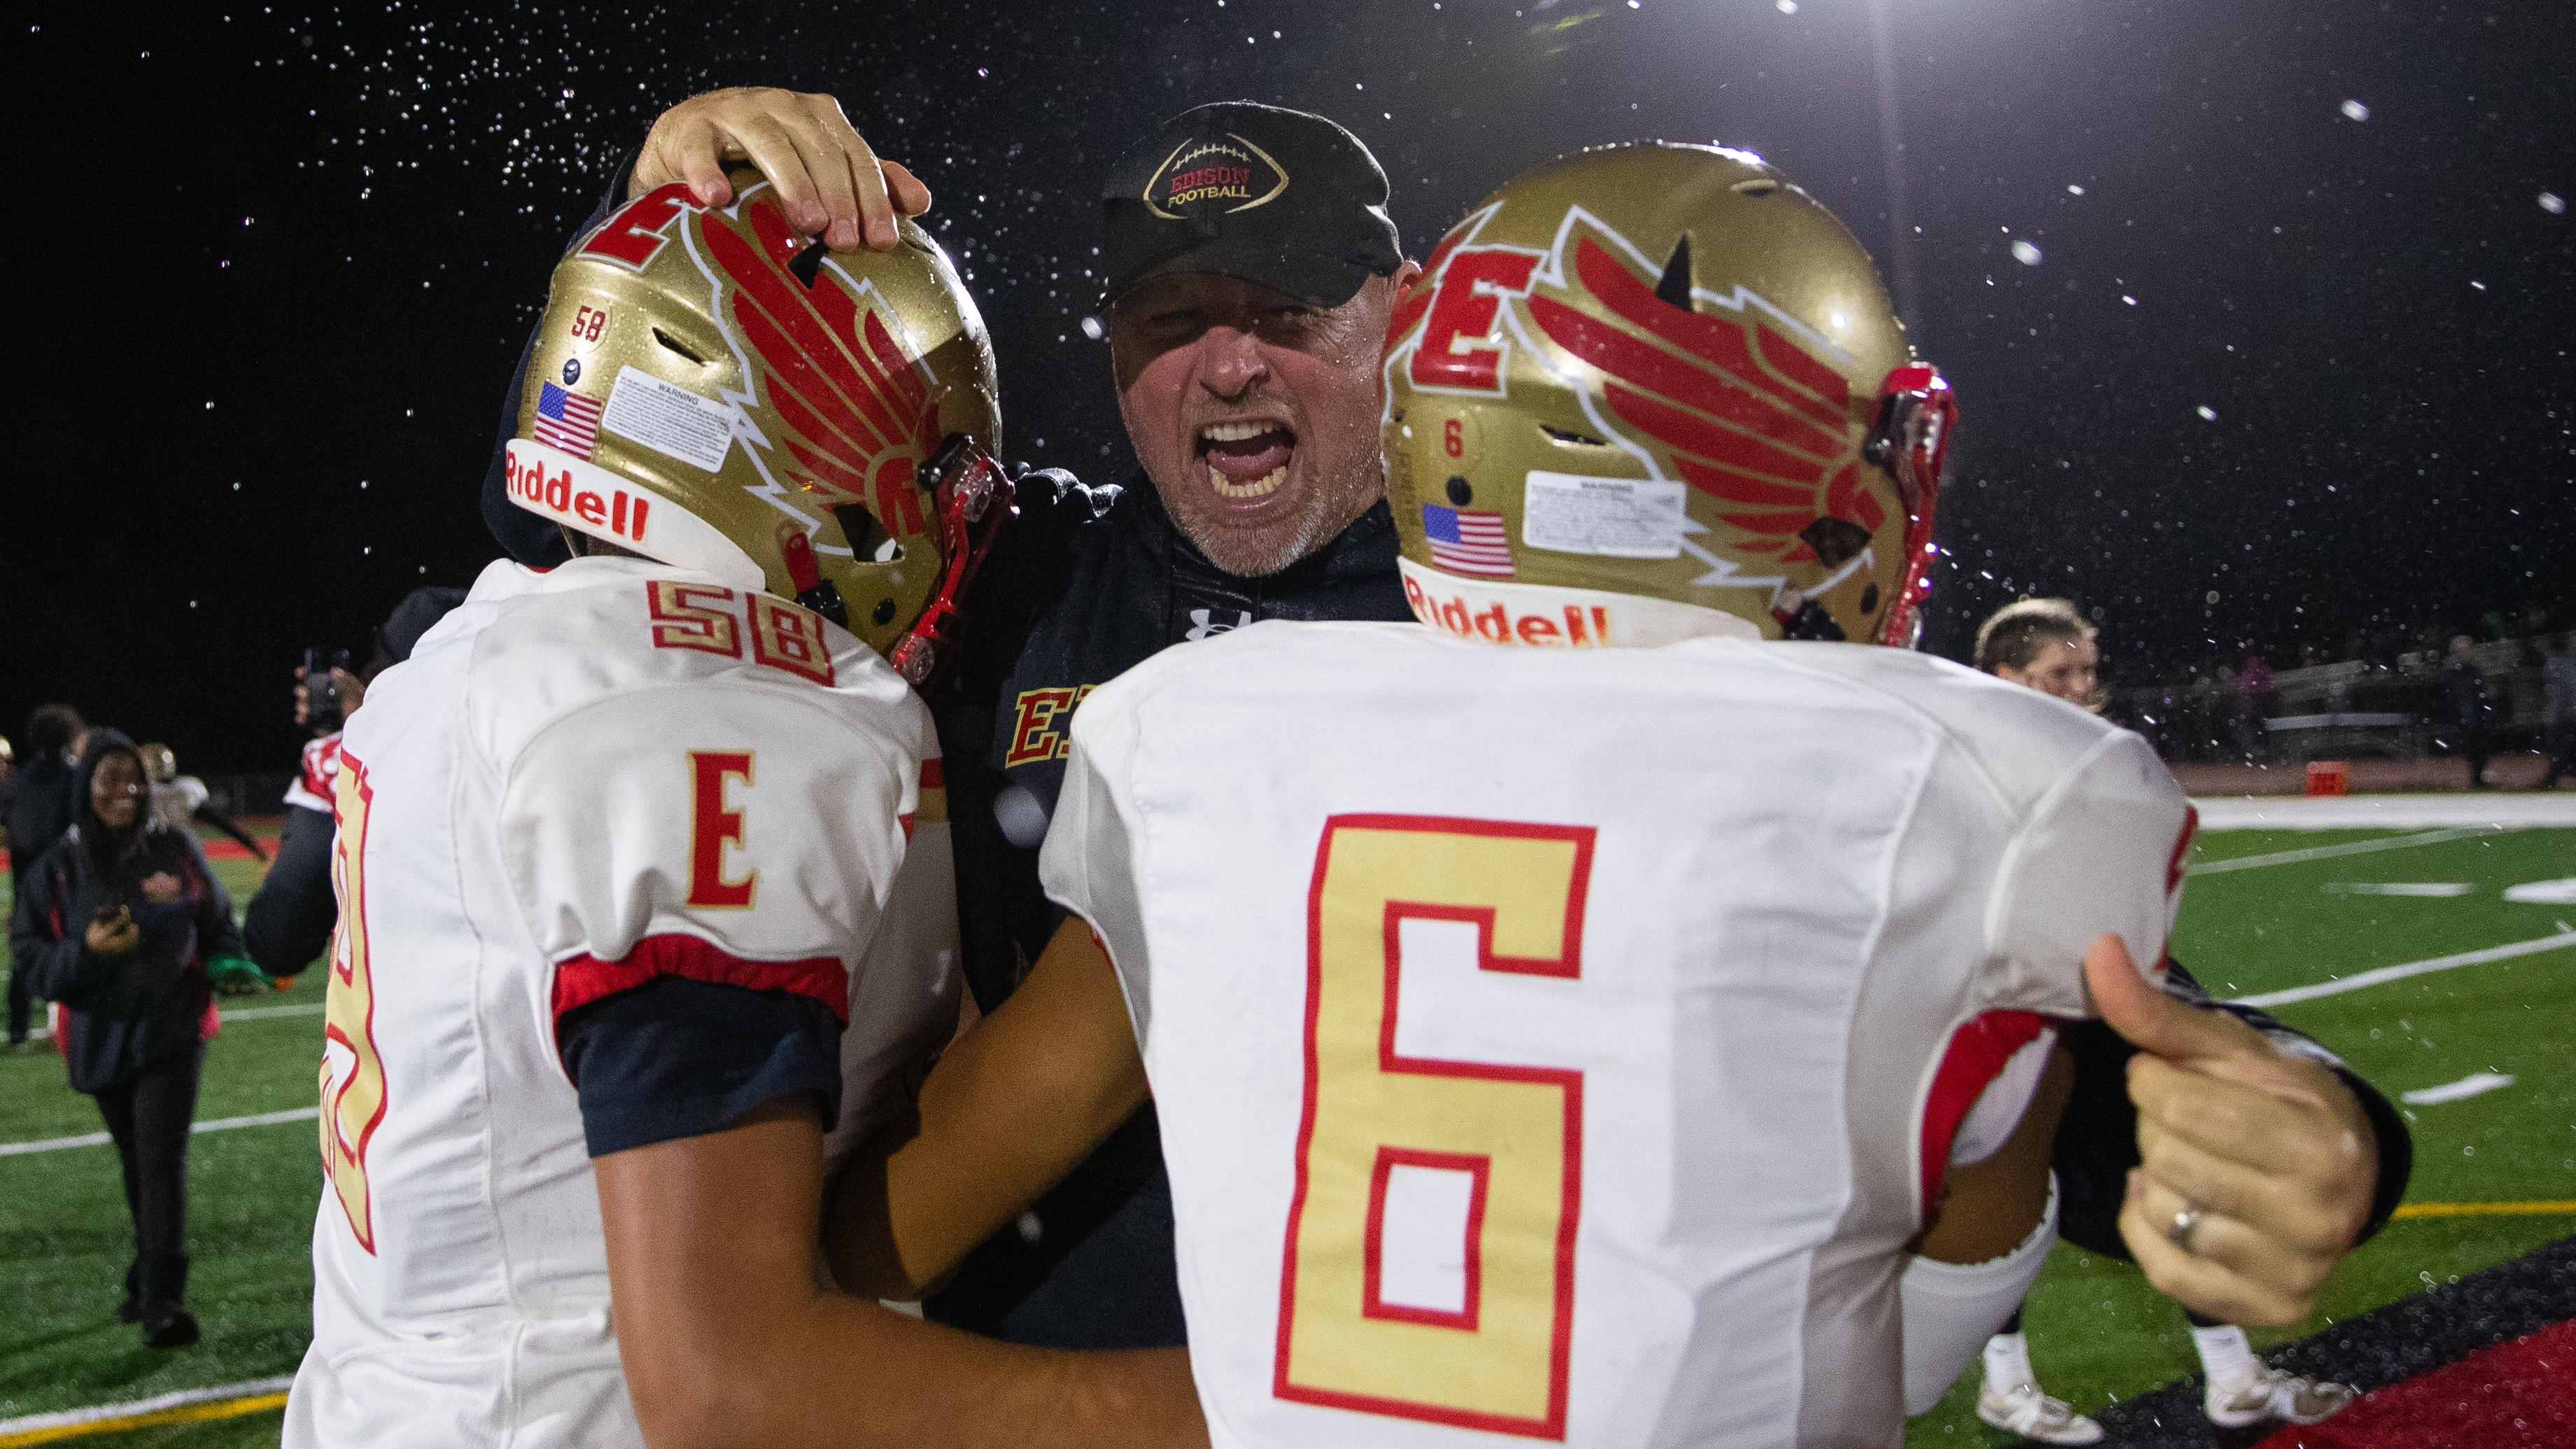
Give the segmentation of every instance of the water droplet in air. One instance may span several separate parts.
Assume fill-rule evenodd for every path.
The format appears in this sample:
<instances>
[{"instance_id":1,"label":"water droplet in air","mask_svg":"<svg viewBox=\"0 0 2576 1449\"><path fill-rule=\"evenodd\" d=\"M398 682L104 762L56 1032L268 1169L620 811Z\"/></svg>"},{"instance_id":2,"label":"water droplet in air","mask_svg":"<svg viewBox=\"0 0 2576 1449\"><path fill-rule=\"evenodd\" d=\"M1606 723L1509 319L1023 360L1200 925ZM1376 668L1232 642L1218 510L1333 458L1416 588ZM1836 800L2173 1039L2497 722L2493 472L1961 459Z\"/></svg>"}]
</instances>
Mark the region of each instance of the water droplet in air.
<instances>
[{"instance_id":1,"label":"water droplet in air","mask_svg":"<svg viewBox=\"0 0 2576 1449\"><path fill-rule=\"evenodd\" d=\"M2217 420L2218 415L2214 409L2206 405L2200 405L2194 411L2205 421L2213 422Z\"/></svg>"},{"instance_id":2,"label":"water droplet in air","mask_svg":"<svg viewBox=\"0 0 2576 1449\"><path fill-rule=\"evenodd\" d=\"M2036 266L2041 262L2043 253L2040 248L2026 240L2016 240L2011 247L2011 253L2017 261L2026 266Z\"/></svg>"},{"instance_id":3,"label":"water droplet in air","mask_svg":"<svg viewBox=\"0 0 2576 1449\"><path fill-rule=\"evenodd\" d=\"M2356 122L2366 121L2370 113L2369 106L2357 99L2347 99L2340 106L2341 113L2347 118Z\"/></svg>"},{"instance_id":4,"label":"water droplet in air","mask_svg":"<svg viewBox=\"0 0 2576 1449\"><path fill-rule=\"evenodd\" d=\"M2543 191L2537 197L2538 204L2545 211L2553 215L2559 215L2565 212L2567 204L2564 198L2553 192Z\"/></svg>"}]
</instances>

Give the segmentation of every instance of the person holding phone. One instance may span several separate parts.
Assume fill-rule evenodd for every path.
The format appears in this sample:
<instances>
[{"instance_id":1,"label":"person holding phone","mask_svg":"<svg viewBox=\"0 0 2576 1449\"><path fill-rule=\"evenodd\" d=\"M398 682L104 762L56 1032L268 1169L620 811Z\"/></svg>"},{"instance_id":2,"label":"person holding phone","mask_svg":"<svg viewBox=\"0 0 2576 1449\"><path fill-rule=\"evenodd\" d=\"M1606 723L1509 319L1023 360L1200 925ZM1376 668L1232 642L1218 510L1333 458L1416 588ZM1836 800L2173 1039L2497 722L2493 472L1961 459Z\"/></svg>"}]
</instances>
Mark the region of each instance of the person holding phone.
<instances>
[{"instance_id":1,"label":"person holding phone","mask_svg":"<svg viewBox=\"0 0 2576 1449\"><path fill-rule=\"evenodd\" d=\"M137 1246L116 1318L140 1325L146 1346L173 1349L197 1342L200 1327L185 1306L186 1155L205 1046L216 1026L212 1003L215 977L247 967L229 899L192 834L155 822L148 808L149 780L138 748L121 732L92 731L77 769L73 826L26 874L9 927L12 958L37 995L68 1007L67 1054L72 1087L94 1097L117 1149Z\"/></svg>"}]
</instances>

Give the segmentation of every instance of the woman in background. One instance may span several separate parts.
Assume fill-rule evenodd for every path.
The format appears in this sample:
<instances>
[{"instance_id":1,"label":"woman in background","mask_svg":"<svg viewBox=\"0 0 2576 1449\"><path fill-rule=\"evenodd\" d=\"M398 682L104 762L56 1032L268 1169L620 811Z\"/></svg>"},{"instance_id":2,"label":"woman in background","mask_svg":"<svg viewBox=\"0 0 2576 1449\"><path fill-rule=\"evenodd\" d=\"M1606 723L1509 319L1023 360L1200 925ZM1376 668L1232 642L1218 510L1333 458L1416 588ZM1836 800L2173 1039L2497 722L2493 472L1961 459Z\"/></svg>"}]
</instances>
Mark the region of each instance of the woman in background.
<instances>
[{"instance_id":1,"label":"woman in background","mask_svg":"<svg viewBox=\"0 0 2576 1449\"><path fill-rule=\"evenodd\" d=\"M152 820L145 766L132 740L111 730L94 731L77 767L73 828L27 871L10 925L12 958L39 995L68 1007L67 1054L72 1087L94 1097L117 1148L137 1245L117 1319L140 1324L147 1346L172 1349L197 1342L200 1327L185 1306L186 1153L206 1041L215 1031L210 970L226 971L243 952L229 901L191 832L171 829Z\"/></svg>"}]
</instances>

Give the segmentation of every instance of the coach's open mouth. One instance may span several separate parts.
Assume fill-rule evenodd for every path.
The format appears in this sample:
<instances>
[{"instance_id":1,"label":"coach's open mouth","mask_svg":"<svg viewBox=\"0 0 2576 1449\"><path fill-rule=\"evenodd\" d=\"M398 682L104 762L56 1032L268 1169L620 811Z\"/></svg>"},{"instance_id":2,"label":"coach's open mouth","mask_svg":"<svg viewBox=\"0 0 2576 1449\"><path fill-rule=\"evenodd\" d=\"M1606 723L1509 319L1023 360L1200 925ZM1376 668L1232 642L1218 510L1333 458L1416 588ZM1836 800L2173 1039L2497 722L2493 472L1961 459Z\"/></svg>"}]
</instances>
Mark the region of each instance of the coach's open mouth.
<instances>
[{"instance_id":1,"label":"coach's open mouth","mask_svg":"<svg viewBox=\"0 0 2576 1449\"><path fill-rule=\"evenodd\" d=\"M1285 422L1272 419L1242 419L1202 425L1196 435L1197 458L1206 466L1211 487L1223 498L1250 501L1275 492L1285 482L1296 447L1296 436Z\"/></svg>"}]
</instances>

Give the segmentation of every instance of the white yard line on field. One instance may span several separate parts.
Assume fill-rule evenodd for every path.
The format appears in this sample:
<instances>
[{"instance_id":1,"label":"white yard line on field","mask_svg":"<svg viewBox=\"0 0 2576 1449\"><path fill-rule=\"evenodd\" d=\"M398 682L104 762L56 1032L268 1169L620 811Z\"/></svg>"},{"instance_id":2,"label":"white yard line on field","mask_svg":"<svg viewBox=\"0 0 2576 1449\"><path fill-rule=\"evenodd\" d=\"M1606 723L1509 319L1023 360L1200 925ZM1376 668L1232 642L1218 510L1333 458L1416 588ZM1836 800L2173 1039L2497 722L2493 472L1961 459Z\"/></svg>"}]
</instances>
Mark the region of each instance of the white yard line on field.
<instances>
[{"instance_id":1,"label":"white yard line on field","mask_svg":"<svg viewBox=\"0 0 2576 1449\"><path fill-rule=\"evenodd\" d=\"M2413 835L2307 848L2191 864L2186 869L2186 875L2198 876L2347 856L2496 834L2513 827L2484 825L2428 831Z\"/></svg>"},{"instance_id":2,"label":"white yard line on field","mask_svg":"<svg viewBox=\"0 0 2576 1449\"><path fill-rule=\"evenodd\" d=\"M318 1107L305 1107L275 1112L196 1122L191 1127L192 1133L199 1133L313 1120L318 1116ZM22 1155L108 1144L113 1140L105 1131L74 1136L26 1142L0 1144L0 1156Z\"/></svg>"},{"instance_id":3,"label":"white yard line on field","mask_svg":"<svg viewBox=\"0 0 2576 1449\"><path fill-rule=\"evenodd\" d=\"M232 1384L174 1392L139 1401L0 1420L0 1439L12 1439L44 1430L64 1428L106 1420L138 1417L193 1404L280 1393L290 1388L294 1377L290 1375Z\"/></svg>"},{"instance_id":4,"label":"white yard line on field","mask_svg":"<svg viewBox=\"0 0 2576 1449\"><path fill-rule=\"evenodd\" d=\"M219 1020L226 1022L267 1018L318 1015L325 1013L326 1005L320 1002L308 1002L289 1005L248 1008L218 1012ZM51 1040L53 1033L49 1027L37 1026L30 1034L30 1040Z\"/></svg>"},{"instance_id":5,"label":"white yard line on field","mask_svg":"<svg viewBox=\"0 0 2576 1449\"><path fill-rule=\"evenodd\" d=\"M2373 829L2414 830L2466 826L2509 827L2576 827L2576 792L2503 792L2332 796L2194 797L2203 831L2242 829Z\"/></svg>"},{"instance_id":6,"label":"white yard line on field","mask_svg":"<svg viewBox=\"0 0 2576 1449\"><path fill-rule=\"evenodd\" d=\"M246 1008L219 1012L219 1018L224 1021L248 1020L277 1017L320 1015L327 1009L323 1002L306 1002L295 1004Z\"/></svg>"},{"instance_id":7,"label":"white yard line on field","mask_svg":"<svg viewBox=\"0 0 2576 1449\"><path fill-rule=\"evenodd\" d=\"M2402 1093L2401 1100L2409 1105L2432 1105L2467 1099L2495 1090L2514 1085L2517 1079L2509 1074L2481 1072L2451 1083Z\"/></svg>"},{"instance_id":8,"label":"white yard line on field","mask_svg":"<svg viewBox=\"0 0 2576 1449\"><path fill-rule=\"evenodd\" d=\"M2323 983L2234 999L2233 1003L2266 1008L2325 997L2424 974L2576 946L2576 929L2532 940L2370 970Z\"/></svg>"}]
</instances>

